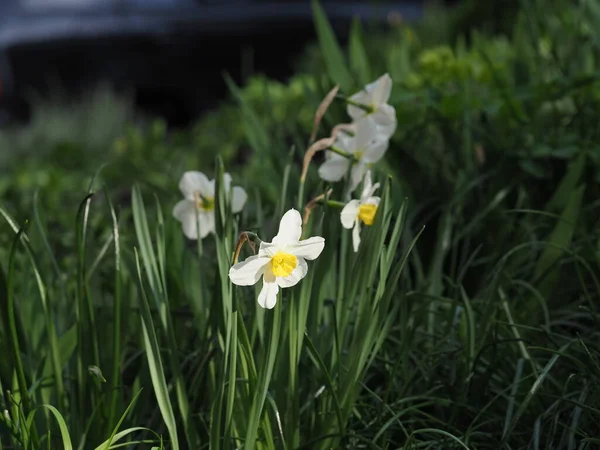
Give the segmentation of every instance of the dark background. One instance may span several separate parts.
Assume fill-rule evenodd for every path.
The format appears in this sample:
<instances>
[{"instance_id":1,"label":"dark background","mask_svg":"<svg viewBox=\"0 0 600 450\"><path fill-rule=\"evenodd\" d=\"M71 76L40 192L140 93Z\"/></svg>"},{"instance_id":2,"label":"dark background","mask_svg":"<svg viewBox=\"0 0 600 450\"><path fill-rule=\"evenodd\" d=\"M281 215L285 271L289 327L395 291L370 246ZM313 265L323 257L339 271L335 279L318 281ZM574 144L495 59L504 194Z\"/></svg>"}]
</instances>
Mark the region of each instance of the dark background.
<instances>
[{"instance_id":1,"label":"dark background","mask_svg":"<svg viewBox=\"0 0 600 450\"><path fill-rule=\"evenodd\" d=\"M164 117L172 125L185 125L203 111L212 107L228 93L223 78L224 71L239 83L252 73L263 73L273 78L284 79L293 72L295 58L315 35L310 1L224 0L220 1L174 0L4 0L0 5L0 123L10 120L27 120L32 98L54 92L69 95L80 95L99 82L108 82L115 88L133 93L136 104L144 110ZM353 19L358 18L364 23L385 26L400 15L405 21L413 21L422 15L424 2L420 0L371 1L321 0L339 38L343 40ZM460 14L462 30L482 23L481 17L506 14L510 2L482 2L466 1L458 6L473 10L473 14ZM457 2L448 0L442 3L456 7Z\"/></svg>"}]
</instances>

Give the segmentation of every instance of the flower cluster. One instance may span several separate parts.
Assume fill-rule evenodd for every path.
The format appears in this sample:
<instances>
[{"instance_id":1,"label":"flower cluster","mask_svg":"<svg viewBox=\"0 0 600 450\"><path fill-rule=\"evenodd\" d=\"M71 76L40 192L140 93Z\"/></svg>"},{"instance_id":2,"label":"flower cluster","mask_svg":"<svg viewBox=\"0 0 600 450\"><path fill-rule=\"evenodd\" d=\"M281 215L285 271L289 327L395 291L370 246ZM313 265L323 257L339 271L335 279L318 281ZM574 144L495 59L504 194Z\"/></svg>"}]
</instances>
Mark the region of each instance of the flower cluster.
<instances>
[{"instance_id":1,"label":"flower cluster","mask_svg":"<svg viewBox=\"0 0 600 450\"><path fill-rule=\"evenodd\" d=\"M353 192L362 181L363 189L360 198L350 200L341 210L341 223L344 228L352 230L354 252L359 249L361 224L368 226L373 225L380 199L374 195L380 183L373 184L369 167L383 157L388 147L389 140L396 128L397 123L394 108L387 103L391 92L391 78L386 74L348 99L347 112L353 120L348 134L337 136L326 154L326 160L319 169L319 174L325 181L336 182L348 176L349 193ZM261 307L271 309L276 305L279 289L295 286L308 272L307 260L315 260L326 246L324 238L317 236L302 240L302 219L298 210L290 209L281 218L278 232L271 242L260 242L258 253L232 266L228 274L232 283L242 286L254 285L262 278L262 287L257 300ZM184 198L175 205L172 215L181 223L184 234L190 239L202 239L215 231L215 180L209 180L202 172L190 171L183 174L179 186ZM224 192L233 214L241 212L247 200L246 190L238 186L231 186L231 175L223 174Z\"/></svg>"},{"instance_id":2,"label":"flower cluster","mask_svg":"<svg viewBox=\"0 0 600 450\"><path fill-rule=\"evenodd\" d=\"M368 166L377 162L382 158L387 150L390 138L396 130L397 122L395 109L387 103L391 93L392 81L389 75L385 74L348 99L347 112L353 120L353 134L339 134L332 148L326 152L326 160L319 169L319 175L324 181L337 182L349 174L349 192L355 191L366 173Z\"/></svg>"}]
</instances>

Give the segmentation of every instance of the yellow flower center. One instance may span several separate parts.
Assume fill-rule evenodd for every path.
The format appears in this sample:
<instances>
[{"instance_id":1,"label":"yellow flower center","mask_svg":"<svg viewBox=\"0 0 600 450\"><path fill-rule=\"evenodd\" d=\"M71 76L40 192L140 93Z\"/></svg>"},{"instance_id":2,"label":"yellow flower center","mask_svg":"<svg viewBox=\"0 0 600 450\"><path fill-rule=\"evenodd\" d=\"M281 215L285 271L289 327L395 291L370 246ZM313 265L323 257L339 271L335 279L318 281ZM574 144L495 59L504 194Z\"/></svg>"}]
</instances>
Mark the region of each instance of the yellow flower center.
<instances>
[{"instance_id":1,"label":"yellow flower center","mask_svg":"<svg viewBox=\"0 0 600 450\"><path fill-rule=\"evenodd\" d=\"M356 151L355 153L354 151L354 156L355 160L354 163L356 163L360 161L363 156L364 152L365 151Z\"/></svg>"},{"instance_id":2,"label":"yellow flower center","mask_svg":"<svg viewBox=\"0 0 600 450\"><path fill-rule=\"evenodd\" d=\"M273 274L277 277L288 277L297 266L297 260L296 256L288 253L282 252L277 252L271 259L272 270Z\"/></svg>"},{"instance_id":3,"label":"yellow flower center","mask_svg":"<svg viewBox=\"0 0 600 450\"><path fill-rule=\"evenodd\" d=\"M207 212L214 210L215 206L214 198L201 196L197 191L195 194L196 207L198 210L209 211Z\"/></svg>"},{"instance_id":4,"label":"yellow flower center","mask_svg":"<svg viewBox=\"0 0 600 450\"><path fill-rule=\"evenodd\" d=\"M369 226L373 224L374 219L377 209L377 205L373 204L361 204L359 207L359 211L358 216L360 220L364 223Z\"/></svg>"}]
</instances>

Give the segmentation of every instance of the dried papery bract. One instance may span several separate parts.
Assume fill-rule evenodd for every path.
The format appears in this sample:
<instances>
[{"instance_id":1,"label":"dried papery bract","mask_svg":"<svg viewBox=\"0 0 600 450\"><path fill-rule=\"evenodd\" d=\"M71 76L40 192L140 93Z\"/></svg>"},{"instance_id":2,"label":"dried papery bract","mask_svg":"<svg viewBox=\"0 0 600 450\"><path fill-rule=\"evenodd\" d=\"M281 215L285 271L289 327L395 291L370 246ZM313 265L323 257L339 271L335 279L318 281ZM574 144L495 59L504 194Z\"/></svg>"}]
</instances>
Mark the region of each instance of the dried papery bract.
<instances>
[{"instance_id":1,"label":"dried papery bract","mask_svg":"<svg viewBox=\"0 0 600 450\"><path fill-rule=\"evenodd\" d=\"M327 94L320 104L316 112L313 125L313 129L310 138L311 144L315 140L318 128L325 113L333 101L339 89L339 85L337 85Z\"/></svg>"},{"instance_id":2,"label":"dried papery bract","mask_svg":"<svg viewBox=\"0 0 600 450\"><path fill-rule=\"evenodd\" d=\"M304 210L303 225L307 224L310 217L311 211L315 208L319 201L330 197L334 189L330 189L325 193L320 195L314 198L305 205Z\"/></svg>"},{"instance_id":3,"label":"dried papery bract","mask_svg":"<svg viewBox=\"0 0 600 450\"><path fill-rule=\"evenodd\" d=\"M260 245L260 240L256 234L249 232L242 232L238 240L234 254L233 259L233 264L237 263L241 249L244 243L248 242L252 250L253 254L257 254L256 247L256 241L259 241L259 247Z\"/></svg>"},{"instance_id":4,"label":"dried papery bract","mask_svg":"<svg viewBox=\"0 0 600 450\"><path fill-rule=\"evenodd\" d=\"M338 134L342 131L353 131L355 126L354 122L349 124L342 124L336 125L333 129L330 137L321 139L313 144L309 148L306 153L304 157L303 164L303 168L301 176L301 182L305 181L309 165L312 159L317 152L325 150L329 148L333 145Z\"/></svg>"}]
</instances>

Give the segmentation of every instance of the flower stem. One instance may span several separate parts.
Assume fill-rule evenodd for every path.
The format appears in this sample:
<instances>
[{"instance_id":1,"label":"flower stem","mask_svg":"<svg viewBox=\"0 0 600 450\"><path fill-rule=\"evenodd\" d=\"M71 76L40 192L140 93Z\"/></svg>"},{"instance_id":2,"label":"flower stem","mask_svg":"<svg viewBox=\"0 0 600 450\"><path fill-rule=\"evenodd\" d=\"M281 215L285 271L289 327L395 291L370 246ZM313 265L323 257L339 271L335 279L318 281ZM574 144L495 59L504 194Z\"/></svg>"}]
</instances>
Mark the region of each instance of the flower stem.
<instances>
[{"instance_id":1,"label":"flower stem","mask_svg":"<svg viewBox=\"0 0 600 450\"><path fill-rule=\"evenodd\" d=\"M333 146L329 147L329 150L346 158L354 161L358 161L358 159L354 154L347 152L344 151L337 147Z\"/></svg>"},{"instance_id":2,"label":"flower stem","mask_svg":"<svg viewBox=\"0 0 600 450\"><path fill-rule=\"evenodd\" d=\"M368 114L372 114L375 110L372 106L357 102L354 101L349 98L346 98L345 100L347 104L360 108Z\"/></svg>"},{"instance_id":3,"label":"flower stem","mask_svg":"<svg viewBox=\"0 0 600 450\"><path fill-rule=\"evenodd\" d=\"M345 203L343 202L333 200L329 200L325 201L322 200L318 202L321 204L326 204L331 207L338 208L343 208L345 205Z\"/></svg>"},{"instance_id":4,"label":"flower stem","mask_svg":"<svg viewBox=\"0 0 600 450\"><path fill-rule=\"evenodd\" d=\"M267 351L260 371L258 375L258 380L248 421L249 423L245 441L245 449L250 450L255 450L259 425L273 372L280 339L282 310L283 306L281 290L278 294L278 300L276 306L272 309L271 334Z\"/></svg>"}]
</instances>

